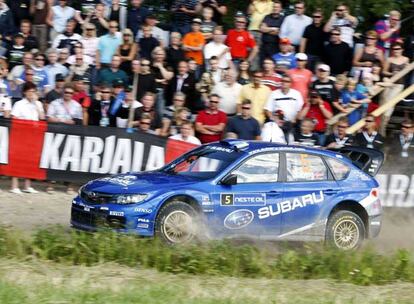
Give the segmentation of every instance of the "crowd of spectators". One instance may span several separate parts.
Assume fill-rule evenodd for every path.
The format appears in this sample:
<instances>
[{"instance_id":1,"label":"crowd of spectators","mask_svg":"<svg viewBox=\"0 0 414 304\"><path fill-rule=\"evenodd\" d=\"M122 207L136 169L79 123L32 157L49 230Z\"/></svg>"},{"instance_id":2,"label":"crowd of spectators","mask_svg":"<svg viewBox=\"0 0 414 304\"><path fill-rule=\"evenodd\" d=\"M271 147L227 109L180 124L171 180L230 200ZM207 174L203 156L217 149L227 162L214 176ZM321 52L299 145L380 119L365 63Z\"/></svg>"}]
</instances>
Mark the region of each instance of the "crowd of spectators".
<instances>
[{"instance_id":1,"label":"crowd of spectators","mask_svg":"<svg viewBox=\"0 0 414 304\"><path fill-rule=\"evenodd\" d=\"M134 0L0 0L0 33L2 41L0 49L0 116L32 120L44 119L53 123L91 125L103 127L134 128L144 132L198 144L229 138L268 141L334 148L350 144L383 149L386 126L393 112L391 107L380 120L369 113L403 90L408 80L403 78L393 83L386 82L412 61L414 52L414 36L400 37L400 12L392 11L362 35L357 34L358 21L346 4L338 4L330 16L324 16L322 9L308 10L304 1L294 2L294 13L287 14L283 3L278 0L252 0L244 12L237 12L229 29L223 26L223 17L229 17L226 0L171 0L171 22L166 24L159 21L150 1ZM401 157L405 157L413 139L413 124L407 115L396 143L401 147ZM348 127L365 117L365 126L354 136L345 132ZM346 114L330 129L327 121L339 113ZM371 97L376 85L385 85L387 89L379 96ZM13 178L11 192L21 193L17 179ZM27 179L23 191L37 193Z\"/></svg>"}]
</instances>

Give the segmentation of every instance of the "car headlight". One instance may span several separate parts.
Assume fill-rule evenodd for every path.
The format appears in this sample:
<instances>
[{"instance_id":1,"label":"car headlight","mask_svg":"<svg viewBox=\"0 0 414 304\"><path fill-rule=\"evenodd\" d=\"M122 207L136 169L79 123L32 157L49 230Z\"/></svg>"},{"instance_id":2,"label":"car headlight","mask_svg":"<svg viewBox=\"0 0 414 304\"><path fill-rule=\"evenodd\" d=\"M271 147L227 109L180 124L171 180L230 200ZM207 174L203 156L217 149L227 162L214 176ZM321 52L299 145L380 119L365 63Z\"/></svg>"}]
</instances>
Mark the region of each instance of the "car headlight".
<instances>
[{"instance_id":1,"label":"car headlight","mask_svg":"<svg viewBox=\"0 0 414 304\"><path fill-rule=\"evenodd\" d=\"M146 194L133 194L129 195L121 195L117 196L116 201L117 204L132 204L141 202L146 199L148 195Z\"/></svg>"}]
</instances>

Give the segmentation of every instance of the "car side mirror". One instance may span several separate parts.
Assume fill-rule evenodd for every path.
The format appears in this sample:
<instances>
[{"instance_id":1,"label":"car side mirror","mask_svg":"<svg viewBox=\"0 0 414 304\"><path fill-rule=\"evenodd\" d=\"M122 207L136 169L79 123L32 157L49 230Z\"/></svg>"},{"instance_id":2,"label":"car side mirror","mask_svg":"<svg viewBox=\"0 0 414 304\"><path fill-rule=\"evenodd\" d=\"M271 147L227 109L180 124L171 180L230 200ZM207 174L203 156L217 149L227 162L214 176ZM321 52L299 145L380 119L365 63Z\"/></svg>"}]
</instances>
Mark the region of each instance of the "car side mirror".
<instances>
[{"instance_id":1,"label":"car side mirror","mask_svg":"<svg viewBox=\"0 0 414 304\"><path fill-rule=\"evenodd\" d=\"M221 184L226 185L236 185L237 183L237 175L235 174L229 174L231 175L227 175L221 182Z\"/></svg>"}]
</instances>

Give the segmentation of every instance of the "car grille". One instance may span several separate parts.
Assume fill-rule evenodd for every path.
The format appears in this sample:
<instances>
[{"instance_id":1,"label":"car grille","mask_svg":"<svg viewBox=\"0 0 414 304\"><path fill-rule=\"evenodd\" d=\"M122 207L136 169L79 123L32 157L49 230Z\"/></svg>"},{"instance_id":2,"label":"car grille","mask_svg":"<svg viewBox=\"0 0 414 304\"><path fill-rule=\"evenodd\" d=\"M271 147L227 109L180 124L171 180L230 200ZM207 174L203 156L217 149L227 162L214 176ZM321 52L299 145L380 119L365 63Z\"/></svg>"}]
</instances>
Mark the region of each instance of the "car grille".
<instances>
[{"instance_id":1,"label":"car grille","mask_svg":"<svg viewBox=\"0 0 414 304\"><path fill-rule=\"evenodd\" d=\"M81 199L86 203L90 205L94 205L103 204L113 203L114 201L115 196L110 194L101 193L92 191L87 191L82 189L80 195Z\"/></svg>"},{"instance_id":2,"label":"car grille","mask_svg":"<svg viewBox=\"0 0 414 304\"><path fill-rule=\"evenodd\" d=\"M71 215L71 220L75 225L78 224L93 227L104 227L122 229L126 227L126 218L119 216L109 216L107 213L96 211L85 212L76 206L72 206Z\"/></svg>"}]
</instances>

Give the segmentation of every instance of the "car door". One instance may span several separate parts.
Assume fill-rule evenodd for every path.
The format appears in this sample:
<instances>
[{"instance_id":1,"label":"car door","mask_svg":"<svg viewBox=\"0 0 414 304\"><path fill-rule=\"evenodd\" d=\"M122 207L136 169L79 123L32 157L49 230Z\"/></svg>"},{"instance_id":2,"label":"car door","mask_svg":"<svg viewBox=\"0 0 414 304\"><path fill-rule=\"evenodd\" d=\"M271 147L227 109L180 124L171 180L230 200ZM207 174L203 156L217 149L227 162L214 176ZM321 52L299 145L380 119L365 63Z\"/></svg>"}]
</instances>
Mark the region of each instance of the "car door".
<instances>
[{"instance_id":1,"label":"car door","mask_svg":"<svg viewBox=\"0 0 414 304\"><path fill-rule=\"evenodd\" d=\"M259 236L263 234L278 235L280 232L281 217L271 215L274 208L283 198L283 185L278 182L280 174L280 154L275 152L255 154L245 160L237 167L229 173L237 176L237 183L232 185L225 185L220 182L217 184L215 193L212 195L215 202L216 209L215 211L224 234L246 234Z\"/></svg>"},{"instance_id":2,"label":"car door","mask_svg":"<svg viewBox=\"0 0 414 304\"><path fill-rule=\"evenodd\" d=\"M334 179L323 158L318 155L304 152L293 153L289 152L284 154L284 158L286 169L283 174L284 184L284 199L279 208L282 215L282 220L281 237L288 237L296 235L318 236L318 227L325 224L324 219L320 218L320 212L324 205L328 204L338 196L341 195L341 189L338 184Z\"/></svg>"}]
</instances>

